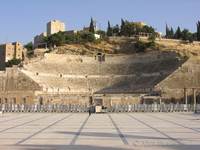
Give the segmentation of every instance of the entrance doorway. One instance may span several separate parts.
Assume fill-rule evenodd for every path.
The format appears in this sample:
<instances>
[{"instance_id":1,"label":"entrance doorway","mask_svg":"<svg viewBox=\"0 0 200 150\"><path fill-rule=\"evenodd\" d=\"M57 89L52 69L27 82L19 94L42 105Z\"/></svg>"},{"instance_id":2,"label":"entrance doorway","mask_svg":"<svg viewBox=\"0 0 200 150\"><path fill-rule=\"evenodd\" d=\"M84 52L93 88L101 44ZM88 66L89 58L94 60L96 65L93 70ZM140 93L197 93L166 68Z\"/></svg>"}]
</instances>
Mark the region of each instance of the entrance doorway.
<instances>
[{"instance_id":1,"label":"entrance doorway","mask_svg":"<svg viewBox=\"0 0 200 150\"><path fill-rule=\"evenodd\" d=\"M95 105L103 105L102 100L103 99L95 99Z\"/></svg>"}]
</instances>

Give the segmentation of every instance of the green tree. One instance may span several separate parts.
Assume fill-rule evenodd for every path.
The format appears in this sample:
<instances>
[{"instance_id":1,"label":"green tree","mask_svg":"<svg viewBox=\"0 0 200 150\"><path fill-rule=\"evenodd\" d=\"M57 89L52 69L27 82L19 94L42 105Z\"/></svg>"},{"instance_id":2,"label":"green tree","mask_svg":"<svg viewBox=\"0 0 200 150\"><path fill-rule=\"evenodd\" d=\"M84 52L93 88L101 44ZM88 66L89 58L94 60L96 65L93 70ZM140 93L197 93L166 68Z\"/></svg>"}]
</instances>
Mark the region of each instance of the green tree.
<instances>
[{"instance_id":1,"label":"green tree","mask_svg":"<svg viewBox=\"0 0 200 150\"><path fill-rule=\"evenodd\" d=\"M156 34L155 30L151 25L150 27L146 25L142 27L141 32L150 33L154 34L155 35Z\"/></svg>"},{"instance_id":2,"label":"green tree","mask_svg":"<svg viewBox=\"0 0 200 150\"><path fill-rule=\"evenodd\" d=\"M65 43L68 44L75 44L76 40L76 36L72 34L67 34L69 35L66 35L65 41L66 39Z\"/></svg>"},{"instance_id":3,"label":"green tree","mask_svg":"<svg viewBox=\"0 0 200 150\"><path fill-rule=\"evenodd\" d=\"M170 31L167 25L167 22L166 25L166 38L169 38L170 34Z\"/></svg>"},{"instance_id":4,"label":"green tree","mask_svg":"<svg viewBox=\"0 0 200 150\"><path fill-rule=\"evenodd\" d=\"M141 32L141 27L139 25L135 25L135 34L138 35L139 35L139 32Z\"/></svg>"},{"instance_id":5,"label":"green tree","mask_svg":"<svg viewBox=\"0 0 200 150\"><path fill-rule=\"evenodd\" d=\"M174 35L174 38L177 39L181 39L182 35L182 33L179 26L178 27Z\"/></svg>"},{"instance_id":6,"label":"green tree","mask_svg":"<svg viewBox=\"0 0 200 150\"><path fill-rule=\"evenodd\" d=\"M172 26L171 29L169 33L170 33L169 37L170 39L174 39L174 32Z\"/></svg>"},{"instance_id":7,"label":"green tree","mask_svg":"<svg viewBox=\"0 0 200 150\"><path fill-rule=\"evenodd\" d=\"M81 36L84 41L86 42L90 41L88 42L91 42L95 40L94 34L91 32L82 32L82 36Z\"/></svg>"},{"instance_id":8,"label":"green tree","mask_svg":"<svg viewBox=\"0 0 200 150\"><path fill-rule=\"evenodd\" d=\"M9 62L6 63L6 67L12 67L14 65L18 65L20 63L20 59L18 59L15 57L12 59L7 61Z\"/></svg>"},{"instance_id":9,"label":"green tree","mask_svg":"<svg viewBox=\"0 0 200 150\"><path fill-rule=\"evenodd\" d=\"M107 35L110 36L112 36L112 28L110 26L110 22L108 20L108 22Z\"/></svg>"},{"instance_id":10,"label":"green tree","mask_svg":"<svg viewBox=\"0 0 200 150\"><path fill-rule=\"evenodd\" d=\"M123 19L121 19L121 26L120 33L121 35L125 35L126 31L125 22L124 23Z\"/></svg>"},{"instance_id":11,"label":"green tree","mask_svg":"<svg viewBox=\"0 0 200 150\"><path fill-rule=\"evenodd\" d=\"M189 33L189 39L188 39L190 43L193 43L194 40L193 35L192 33Z\"/></svg>"},{"instance_id":12,"label":"green tree","mask_svg":"<svg viewBox=\"0 0 200 150\"><path fill-rule=\"evenodd\" d=\"M92 32L94 35L94 29L93 20L91 16L90 28L89 26L89 32Z\"/></svg>"},{"instance_id":13,"label":"green tree","mask_svg":"<svg viewBox=\"0 0 200 150\"><path fill-rule=\"evenodd\" d=\"M197 38L197 32L193 33L192 36L194 41L198 41Z\"/></svg>"},{"instance_id":14,"label":"green tree","mask_svg":"<svg viewBox=\"0 0 200 150\"><path fill-rule=\"evenodd\" d=\"M105 33L106 32L102 30L98 30L97 33L97 34L101 34L104 35Z\"/></svg>"},{"instance_id":15,"label":"green tree","mask_svg":"<svg viewBox=\"0 0 200 150\"><path fill-rule=\"evenodd\" d=\"M197 28L197 40L200 41L200 22L199 20L197 24L196 22Z\"/></svg>"},{"instance_id":16,"label":"green tree","mask_svg":"<svg viewBox=\"0 0 200 150\"><path fill-rule=\"evenodd\" d=\"M60 31L57 33L55 33L47 37L46 36L44 41L47 42L48 47L51 47L55 45L57 46L61 46L65 44L65 36L64 32Z\"/></svg>"},{"instance_id":17,"label":"green tree","mask_svg":"<svg viewBox=\"0 0 200 150\"><path fill-rule=\"evenodd\" d=\"M141 41L137 41L135 44L136 52L139 53L141 52L145 52L146 47L146 43Z\"/></svg>"},{"instance_id":18,"label":"green tree","mask_svg":"<svg viewBox=\"0 0 200 150\"><path fill-rule=\"evenodd\" d=\"M189 40L190 34L189 35L189 30L184 28L184 30L182 32L182 40Z\"/></svg>"},{"instance_id":19,"label":"green tree","mask_svg":"<svg viewBox=\"0 0 200 150\"><path fill-rule=\"evenodd\" d=\"M30 42L25 45L23 47L27 49L27 51L29 51L33 50L33 44L34 43Z\"/></svg>"},{"instance_id":20,"label":"green tree","mask_svg":"<svg viewBox=\"0 0 200 150\"><path fill-rule=\"evenodd\" d=\"M117 35L119 35L119 25L117 23L113 28L113 33Z\"/></svg>"},{"instance_id":21,"label":"green tree","mask_svg":"<svg viewBox=\"0 0 200 150\"><path fill-rule=\"evenodd\" d=\"M135 34L135 24L132 23L128 21L125 21L125 31L124 35L126 36L130 36L129 37Z\"/></svg>"}]
</instances>

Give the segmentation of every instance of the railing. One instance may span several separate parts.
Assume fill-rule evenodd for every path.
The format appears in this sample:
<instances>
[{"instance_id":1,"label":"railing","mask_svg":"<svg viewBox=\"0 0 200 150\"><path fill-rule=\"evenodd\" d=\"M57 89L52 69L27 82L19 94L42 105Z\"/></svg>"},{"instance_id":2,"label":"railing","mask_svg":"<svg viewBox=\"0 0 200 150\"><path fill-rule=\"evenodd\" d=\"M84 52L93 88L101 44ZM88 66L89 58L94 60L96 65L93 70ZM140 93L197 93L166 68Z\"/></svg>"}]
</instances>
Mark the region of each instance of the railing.
<instances>
[{"instance_id":1,"label":"railing","mask_svg":"<svg viewBox=\"0 0 200 150\"><path fill-rule=\"evenodd\" d=\"M139 104L137 105L122 105L108 106L102 110L104 111L102 112L114 112L118 113L119 112L185 112L200 111L200 104L195 104L197 105L191 104L162 104L164 105L156 104L150 104L142 105L144 104ZM0 111L4 110L6 112L66 112L64 113L71 112L77 113L80 112L88 112L89 108L90 109L94 112L96 111L94 109L95 107L91 105L45 105L22 105L4 104L0 104Z\"/></svg>"}]
</instances>

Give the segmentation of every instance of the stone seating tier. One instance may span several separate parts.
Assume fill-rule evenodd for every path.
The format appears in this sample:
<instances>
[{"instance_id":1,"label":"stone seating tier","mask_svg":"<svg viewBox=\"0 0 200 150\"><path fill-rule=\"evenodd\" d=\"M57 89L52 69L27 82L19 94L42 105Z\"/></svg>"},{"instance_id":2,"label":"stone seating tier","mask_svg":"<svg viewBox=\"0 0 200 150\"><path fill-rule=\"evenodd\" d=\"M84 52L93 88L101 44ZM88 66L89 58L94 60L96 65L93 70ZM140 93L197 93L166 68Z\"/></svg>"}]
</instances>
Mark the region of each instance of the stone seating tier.
<instances>
[{"instance_id":1,"label":"stone seating tier","mask_svg":"<svg viewBox=\"0 0 200 150\"><path fill-rule=\"evenodd\" d=\"M105 62L101 63L95 62L69 62L71 63L65 62L45 61L40 61L28 64L23 67L32 72L48 73L53 74L77 75L124 75L139 74L150 73L167 71L171 71L175 70L182 65L185 60L180 60L180 61L176 58L173 59L170 59L158 61L146 62L141 63L127 62Z\"/></svg>"},{"instance_id":2,"label":"stone seating tier","mask_svg":"<svg viewBox=\"0 0 200 150\"><path fill-rule=\"evenodd\" d=\"M42 86L44 91L46 87L47 92L57 91L64 92L72 92L76 93L81 92L104 93L143 92L149 92L155 85L163 80L182 65L186 60L179 60L176 58L172 58L174 59L169 59L157 61L141 62L141 63L129 61L119 62L101 62L103 63L95 62L80 62L44 61L40 61L28 64L24 66L24 73L26 74ZM36 71L38 73L36 76Z\"/></svg>"}]
</instances>

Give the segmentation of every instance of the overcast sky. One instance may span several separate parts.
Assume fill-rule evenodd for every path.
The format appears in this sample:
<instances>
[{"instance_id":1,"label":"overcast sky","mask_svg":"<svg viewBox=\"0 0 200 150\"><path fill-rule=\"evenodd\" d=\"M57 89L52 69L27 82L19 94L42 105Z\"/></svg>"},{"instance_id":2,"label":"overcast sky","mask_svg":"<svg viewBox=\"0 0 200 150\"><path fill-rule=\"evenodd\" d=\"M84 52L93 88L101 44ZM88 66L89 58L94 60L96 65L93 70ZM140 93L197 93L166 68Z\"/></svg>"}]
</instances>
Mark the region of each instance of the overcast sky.
<instances>
[{"instance_id":1,"label":"overcast sky","mask_svg":"<svg viewBox=\"0 0 200 150\"><path fill-rule=\"evenodd\" d=\"M29 42L34 42L34 36L41 34L42 32L46 32L46 25L49 21L58 20L64 23L66 30L82 30L83 26L89 26L91 18L92 16L93 20L98 20L97 27L102 30L107 30L108 20L109 20L111 25L115 26L117 24L121 25L121 18L128 21L143 22L150 26L154 27L165 35L165 31L166 23L167 21L168 27L173 27L174 31L175 31L179 25L182 31L185 28L189 29L189 31L193 33L197 31L196 23L200 20L200 0L0 0L0 43L9 43L17 41L25 44Z\"/></svg>"}]
</instances>

